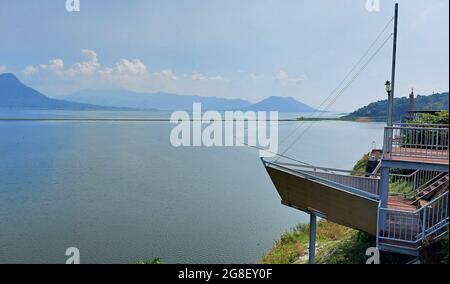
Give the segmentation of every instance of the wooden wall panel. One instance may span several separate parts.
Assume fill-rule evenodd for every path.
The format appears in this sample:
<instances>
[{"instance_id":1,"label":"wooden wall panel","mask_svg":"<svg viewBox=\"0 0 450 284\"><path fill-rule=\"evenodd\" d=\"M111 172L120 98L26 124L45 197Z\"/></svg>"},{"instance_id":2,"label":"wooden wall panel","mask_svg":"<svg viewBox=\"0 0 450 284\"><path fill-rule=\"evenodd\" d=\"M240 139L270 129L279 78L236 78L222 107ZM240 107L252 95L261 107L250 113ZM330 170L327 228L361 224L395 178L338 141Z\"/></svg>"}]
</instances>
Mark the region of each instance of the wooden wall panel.
<instances>
[{"instance_id":1,"label":"wooden wall panel","mask_svg":"<svg viewBox=\"0 0 450 284\"><path fill-rule=\"evenodd\" d=\"M293 207L306 212L311 208L325 214L329 221L366 232L375 236L377 219L377 212L378 202L340 190L284 172L280 170L269 167L266 168L277 190L281 197L283 204Z\"/></svg>"}]
</instances>

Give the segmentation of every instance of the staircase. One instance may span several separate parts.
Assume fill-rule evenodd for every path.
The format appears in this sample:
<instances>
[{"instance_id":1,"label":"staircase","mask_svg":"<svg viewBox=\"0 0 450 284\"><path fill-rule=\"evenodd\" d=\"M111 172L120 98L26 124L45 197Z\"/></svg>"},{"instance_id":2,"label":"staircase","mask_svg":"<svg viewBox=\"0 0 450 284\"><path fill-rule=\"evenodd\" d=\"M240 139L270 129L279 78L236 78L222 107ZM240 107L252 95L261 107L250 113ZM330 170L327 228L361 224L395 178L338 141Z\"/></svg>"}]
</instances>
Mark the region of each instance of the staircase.
<instances>
[{"instance_id":1,"label":"staircase","mask_svg":"<svg viewBox=\"0 0 450 284\"><path fill-rule=\"evenodd\" d=\"M448 205L448 188L442 193L440 193L444 186L448 184L448 174L430 185L430 193L434 190L434 198L415 211L400 210L389 208L379 208L378 212L377 247L381 250L416 256L419 254L419 250L424 240L429 238L433 239L438 237L448 231L449 220ZM435 183L437 186L432 187Z\"/></svg>"},{"instance_id":2,"label":"staircase","mask_svg":"<svg viewBox=\"0 0 450 284\"><path fill-rule=\"evenodd\" d=\"M423 205L428 201L440 191L445 188L448 188L449 182L449 174L447 173L443 173L443 174L432 180L429 184L424 186L415 196L414 201L410 204L415 205Z\"/></svg>"}]
</instances>

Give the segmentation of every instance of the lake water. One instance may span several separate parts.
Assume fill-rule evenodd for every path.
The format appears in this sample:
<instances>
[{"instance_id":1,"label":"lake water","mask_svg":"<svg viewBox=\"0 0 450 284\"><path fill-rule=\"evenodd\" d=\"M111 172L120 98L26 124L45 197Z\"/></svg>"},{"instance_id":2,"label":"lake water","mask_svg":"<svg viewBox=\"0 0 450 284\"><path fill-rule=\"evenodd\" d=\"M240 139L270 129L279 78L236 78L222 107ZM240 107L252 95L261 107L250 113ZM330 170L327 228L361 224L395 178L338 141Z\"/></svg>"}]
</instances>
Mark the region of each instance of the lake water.
<instances>
[{"instance_id":1,"label":"lake water","mask_svg":"<svg viewBox=\"0 0 450 284\"><path fill-rule=\"evenodd\" d=\"M307 215L295 210L281 205L279 196L260 161L257 150L249 148L176 148L170 145L169 135L173 126L167 122L108 121L0 121L0 263L64 263L66 247L79 247L82 263L134 263L140 259L162 258L164 263L256 263L282 233L299 223L307 222ZM350 169L360 157L371 149L373 140L379 148L383 137L383 123L363 123L332 121L317 122L287 154L316 165ZM0 117L107 118L122 117L147 118L164 117L168 114L153 112L80 112L0 110ZM280 140L298 126L298 122L281 122L280 127Z\"/></svg>"}]
</instances>

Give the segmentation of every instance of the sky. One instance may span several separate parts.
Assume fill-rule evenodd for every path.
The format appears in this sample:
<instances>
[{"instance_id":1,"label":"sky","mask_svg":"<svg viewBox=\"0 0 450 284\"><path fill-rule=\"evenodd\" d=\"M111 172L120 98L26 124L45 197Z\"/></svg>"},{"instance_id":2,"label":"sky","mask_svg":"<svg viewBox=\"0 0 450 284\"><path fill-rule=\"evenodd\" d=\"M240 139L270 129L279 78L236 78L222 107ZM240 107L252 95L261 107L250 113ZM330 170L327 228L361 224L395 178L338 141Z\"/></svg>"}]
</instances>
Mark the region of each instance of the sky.
<instances>
[{"instance_id":1,"label":"sky","mask_svg":"<svg viewBox=\"0 0 450 284\"><path fill-rule=\"evenodd\" d=\"M255 102L270 96L289 96L318 108L352 68L393 16L394 1L380 0L368 9L366 0L103 0L80 0L80 12L66 11L66 0L0 0L0 72L15 73L23 82L52 97L63 97L78 90L91 89L126 89L142 92L155 92L162 91L179 94L239 98ZM407 96L413 87L417 95L449 91L449 0L402 0L400 5L396 96ZM390 76L392 45L391 39L351 86L329 109L337 111L351 111L370 102L386 98L384 83ZM382 35L370 54L392 33L392 24Z\"/></svg>"}]
</instances>

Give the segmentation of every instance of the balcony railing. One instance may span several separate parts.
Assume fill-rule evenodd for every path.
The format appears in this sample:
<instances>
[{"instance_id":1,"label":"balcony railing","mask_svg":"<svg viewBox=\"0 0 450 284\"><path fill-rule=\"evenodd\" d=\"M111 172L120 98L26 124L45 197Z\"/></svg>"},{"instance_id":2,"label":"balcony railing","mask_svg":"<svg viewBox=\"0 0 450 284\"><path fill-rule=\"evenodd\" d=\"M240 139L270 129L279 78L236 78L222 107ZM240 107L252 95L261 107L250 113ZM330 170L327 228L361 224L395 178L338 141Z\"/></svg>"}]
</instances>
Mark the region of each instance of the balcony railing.
<instances>
[{"instance_id":1,"label":"balcony railing","mask_svg":"<svg viewBox=\"0 0 450 284\"><path fill-rule=\"evenodd\" d=\"M391 127L386 127L384 137L384 159L393 159L401 157L444 160L449 158L449 125L433 124L406 124L396 124Z\"/></svg>"},{"instance_id":2,"label":"balcony railing","mask_svg":"<svg viewBox=\"0 0 450 284\"><path fill-rule=\"evenodd\" d=\"M438 178L444 174L444 173L440 171L426 170L417 170L412 173L408 175L402 174L395 174L391 173L389 176L390 188L390 195L399 195L406 198L412 198L418 194L429 185ZM392 192L393 187L397 189L397 192Z\"/></svg>"},{"instance_id":3,"label":"balcony railing","mask_svg":"<svg viewBox=\"0 0 450 284\"><path fill-rule=\"evenodd\" d=\"M398 210L386 208L379 208L378 225L378 232L377 241L387 240L390 241L400 241L405 243L416 244L449 225L448 200L448 191L447 191L424 206L414 212Z\"/></svg>"},{"instance_id":4,"label":"balcony railing","mask_svg":"<svg viewBox=\"0 0 450 284\"><path fill-rule=\"evenodd\" d=\"M276 162L275 165L299 173L308 178L314 179L332 186L336 186L337 188L349 191L353 193L358 194L374 199L379 199L379 176L375 174L350 171L338 169L319 167L310 165L306 165L294 163ZM271 162L265 162L271 165Z\"/></svg>"}]
</instances>

